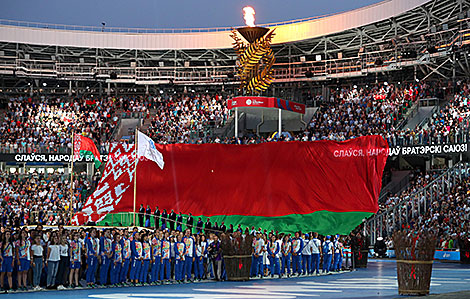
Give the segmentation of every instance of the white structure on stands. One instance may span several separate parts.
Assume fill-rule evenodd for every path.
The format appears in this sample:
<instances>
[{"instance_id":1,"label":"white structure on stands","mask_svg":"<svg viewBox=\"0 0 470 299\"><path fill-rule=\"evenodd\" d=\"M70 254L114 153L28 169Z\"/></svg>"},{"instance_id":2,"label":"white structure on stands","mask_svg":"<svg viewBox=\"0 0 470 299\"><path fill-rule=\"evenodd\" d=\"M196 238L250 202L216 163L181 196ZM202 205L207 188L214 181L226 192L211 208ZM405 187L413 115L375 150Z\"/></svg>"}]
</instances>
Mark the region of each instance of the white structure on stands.
<instances>
[{"instance_id":1,"label":"white structure on stands","mask_svg":"<svg viewBox=\"0 0 470 299\"><path fill-rule=\"evenodd\" d=\"M418 80L430 75L449 76L468 73L468 58L457 60L453 57L466 43L469 36L470 0L388 0L351 11L326 16L262 25L277 28L273 47L277 62L274 67L275 83L273 88L291 86L293 82L321 82L340 78L357 77L408 69ZM72 82L79 80L104 83L146 85L176 84L193 85L222 85L234 83L235 56L229 35L230 28L174 29L144 29L74 26L0 20L0 74L6 78L49 79ZM446 66L455 63L455 71ZM17 88L22 84L13 84L10 88ZM70 82L68 89L74 88Z\"/></svg>"}]
</instances>

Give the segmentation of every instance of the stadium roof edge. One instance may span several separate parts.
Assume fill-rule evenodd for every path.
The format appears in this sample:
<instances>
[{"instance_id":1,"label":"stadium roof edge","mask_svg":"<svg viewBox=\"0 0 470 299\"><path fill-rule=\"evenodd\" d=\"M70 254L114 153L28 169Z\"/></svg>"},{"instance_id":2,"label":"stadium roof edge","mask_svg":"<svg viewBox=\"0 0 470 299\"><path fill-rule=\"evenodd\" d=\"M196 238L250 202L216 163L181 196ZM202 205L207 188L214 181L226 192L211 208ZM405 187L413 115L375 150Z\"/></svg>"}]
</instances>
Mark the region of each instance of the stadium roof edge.
<instances>
[{"instance_id":1,"label":"stadium roof edge","mask_svg":"<svg viewBox=\"0 0 470 299\"><path fill-rule=\"evenodd\" d=\"M67 46L91 48L127 49L150 50L177 49L224 49L231 48L232 41L227 33L230 27L212 28L178 29L157 29L105 28L86 26L74 26L0 20L0 41L4 42L41 45ZM333 34L392 18L430 2L432 0L388 0L349 11L330 15L269 24L263 24L269 27L277 27L274 43L279 44L300 41ZM154 32L141 32L139 31L154 30Z\"/></svg>"}]
</instances>

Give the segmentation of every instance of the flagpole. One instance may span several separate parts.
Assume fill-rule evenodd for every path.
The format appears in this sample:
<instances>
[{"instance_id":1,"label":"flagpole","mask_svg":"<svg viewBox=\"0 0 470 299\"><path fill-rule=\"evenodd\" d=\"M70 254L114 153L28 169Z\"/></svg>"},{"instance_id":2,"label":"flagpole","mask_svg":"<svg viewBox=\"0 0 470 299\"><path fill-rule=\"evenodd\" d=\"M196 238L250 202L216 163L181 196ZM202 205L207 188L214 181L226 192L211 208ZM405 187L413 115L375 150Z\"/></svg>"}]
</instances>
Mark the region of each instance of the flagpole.
<instances>
[{"instance_id":1,"label":"flagpole","mask_svg":"<svg viewBox=\"0 0 470 299\"><path fill-rule=\"evenodd\" d=\"M134 141L135 147L135 161L134 180L134 192L133 211L133 223L135 227L136 225L136 189L137 171L138 153L138 129L136 126L135 133L135 143Z\"/></svg>"},{"instance_id":2,"label":"flagpole","mask_svg":"<svg viewBox=\"0 0 470 299\"><path fill-rule=\"evenodd\" d=\"M73 124L72 126L72 142L71 161L71 170L70 189L70 201L69 205L70 217L70 221L72 218L72 213L73 195L73 170L74 160L73 162L74 156L74 135Z\"/></svg>"}]
</instances>

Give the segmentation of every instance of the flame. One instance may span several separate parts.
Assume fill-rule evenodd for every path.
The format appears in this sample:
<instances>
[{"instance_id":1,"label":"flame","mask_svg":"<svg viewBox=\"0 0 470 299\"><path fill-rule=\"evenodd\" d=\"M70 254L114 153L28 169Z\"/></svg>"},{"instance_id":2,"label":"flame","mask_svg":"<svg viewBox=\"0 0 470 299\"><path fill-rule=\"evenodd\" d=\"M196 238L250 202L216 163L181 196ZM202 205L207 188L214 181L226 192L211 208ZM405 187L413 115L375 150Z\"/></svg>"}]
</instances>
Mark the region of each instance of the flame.
<instances>
[{"instance_id":1,"label":"flame","mask_svg":"<svg viewBox=\"0 0 470 299\"><path fill-rule=\"evenodd\" d=\"M255 27L255 11L251 6L247 6L243 8L243 13L245 22L247 26L251 27Z\"/></svg>"}]
</instances>

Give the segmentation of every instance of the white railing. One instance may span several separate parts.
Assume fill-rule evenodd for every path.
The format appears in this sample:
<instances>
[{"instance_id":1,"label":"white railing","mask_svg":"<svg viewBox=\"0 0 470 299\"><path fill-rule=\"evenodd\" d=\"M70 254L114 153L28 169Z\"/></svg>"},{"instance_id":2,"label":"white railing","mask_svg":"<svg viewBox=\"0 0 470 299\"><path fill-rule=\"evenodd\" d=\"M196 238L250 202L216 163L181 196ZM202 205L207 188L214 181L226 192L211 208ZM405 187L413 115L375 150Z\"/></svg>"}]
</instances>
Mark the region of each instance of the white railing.
<instances>
[{"instance_id":1,"label":"white railing","mask_svg":"<svg viewBox=\"0 0 470 299\"><path fill-rule=\"evenodd\" d=\"M98 26L76 25L72 25L48 23L23 21L10 20L6 19L0 19L0 25L22 27L43 29L64 30L78 31L95 32L126 33L147 34L170 33L186 33L209 32L229 31L233 28L243 27L246 25L239 25L231 27L219 27L197 28L141 28L119 27ZM340 14L345 12L340 12L338 13L334 13L311 17L263 24L257 24L257 26L264 27L273 27L298 23L306 22L334 15Z\"/></svg>"}]
</instances>

